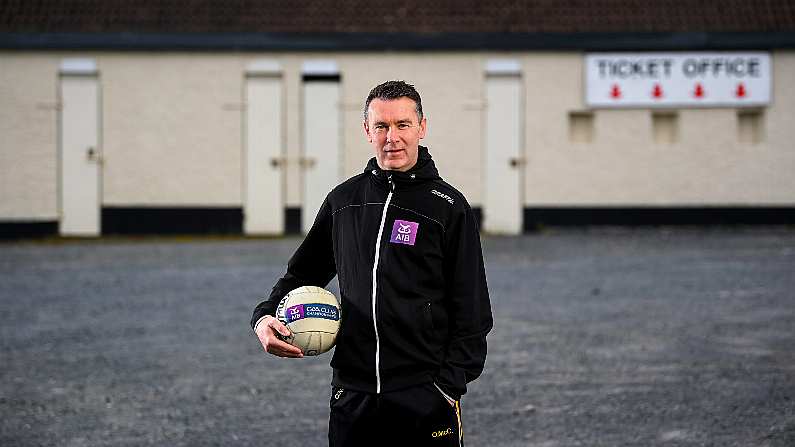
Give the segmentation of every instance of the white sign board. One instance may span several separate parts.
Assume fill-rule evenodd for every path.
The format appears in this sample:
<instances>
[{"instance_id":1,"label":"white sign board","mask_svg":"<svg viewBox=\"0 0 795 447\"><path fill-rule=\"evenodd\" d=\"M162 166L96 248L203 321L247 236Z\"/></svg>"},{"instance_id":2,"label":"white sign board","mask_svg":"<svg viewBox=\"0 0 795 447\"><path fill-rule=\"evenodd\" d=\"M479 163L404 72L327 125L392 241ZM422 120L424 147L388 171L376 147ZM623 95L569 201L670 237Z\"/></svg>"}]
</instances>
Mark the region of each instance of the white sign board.
<instances>
[{"instance_id":1,"label":"white sign board","mask_svg":"<svg viewBox=\"0 0 795 447\"><path fill-rule=\"evenodd\" d=\"M770 54L765 52L708 52L681 53L646 52L642 53L591 53L585 55L586 104L590 107L602 108L641 107L736 107L769 105L772 80Z\"/></svg>"}]
</instances>

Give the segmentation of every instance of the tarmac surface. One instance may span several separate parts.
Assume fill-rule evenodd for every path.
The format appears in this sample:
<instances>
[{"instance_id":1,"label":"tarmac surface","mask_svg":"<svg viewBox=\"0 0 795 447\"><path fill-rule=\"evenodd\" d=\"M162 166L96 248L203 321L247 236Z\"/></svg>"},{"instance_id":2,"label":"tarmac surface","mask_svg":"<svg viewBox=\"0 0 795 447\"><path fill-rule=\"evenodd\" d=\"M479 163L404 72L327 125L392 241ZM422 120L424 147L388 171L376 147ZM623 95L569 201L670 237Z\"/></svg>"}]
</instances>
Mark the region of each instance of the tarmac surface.
<instances>
[{"instance_id":1,"label":"tarmac surface","mask_svg":"<svg viewBox=\"0 0 795 447\"><path fill-rule=\"evenodd\" d=\"M513 238L487 237L483 240L495 322L486 370L462 401L465 439L468 446L795 446L795 230L788 228L614 229L555 231ZM297 360L278 359L264 354L248 324L252 308L270 289L300 239L108 239L92 241L0 242L0 446L156 446L253 445L326 446L331 354ZM329 288L337 294L336 279Z\"/></svg>"}]
</instances>

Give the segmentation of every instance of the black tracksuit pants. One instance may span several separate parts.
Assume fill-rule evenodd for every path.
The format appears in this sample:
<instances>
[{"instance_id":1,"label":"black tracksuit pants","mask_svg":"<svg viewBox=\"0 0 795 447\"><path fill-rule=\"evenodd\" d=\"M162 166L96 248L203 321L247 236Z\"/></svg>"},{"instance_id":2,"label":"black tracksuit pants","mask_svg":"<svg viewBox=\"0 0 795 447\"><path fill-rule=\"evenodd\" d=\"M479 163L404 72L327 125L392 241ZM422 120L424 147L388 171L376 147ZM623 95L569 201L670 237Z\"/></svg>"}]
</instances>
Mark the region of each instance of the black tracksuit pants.
<instances>
[{"instance_id":1,"label":"black tracksuit pants","mask_svg":"<svg viewBox=\"0 0 795 447\"><path fill-rule=\"evenodd\" d=\"M463 446L463 436L459 401L449 401L432 382L396 391L378 394L368 393L333 387L330 403L329 447L357 447L370 445L419 447L426 446Z\"/></svg>"}]
</instances>

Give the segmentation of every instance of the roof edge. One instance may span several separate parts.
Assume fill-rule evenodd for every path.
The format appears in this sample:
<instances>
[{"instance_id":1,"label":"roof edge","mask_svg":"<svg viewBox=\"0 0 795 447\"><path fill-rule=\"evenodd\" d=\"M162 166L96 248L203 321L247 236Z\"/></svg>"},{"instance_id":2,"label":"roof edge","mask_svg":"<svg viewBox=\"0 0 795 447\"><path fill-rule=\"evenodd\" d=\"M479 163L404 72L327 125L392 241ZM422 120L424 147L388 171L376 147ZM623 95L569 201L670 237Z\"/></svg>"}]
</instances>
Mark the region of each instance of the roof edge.
<instances>
[{"instance_id":1,"label":"roof edge","mask_svg":"<svg viewBox=\"0 0 795 447\"><path fill-rule=\"evenodd\" d=\"M631 32L611 33L439 33L429 34L407 33L0 33L0 49L13 50L101 50L132 51L217 51L224 50L247 51L371 51L378 50L401 51L469 51L486 50L509 51L532 50L639 51L660 50L741 50L788 49L795 48L795 31L789 32L684 32L660 33Z\"/></svg>"}]
</instances>

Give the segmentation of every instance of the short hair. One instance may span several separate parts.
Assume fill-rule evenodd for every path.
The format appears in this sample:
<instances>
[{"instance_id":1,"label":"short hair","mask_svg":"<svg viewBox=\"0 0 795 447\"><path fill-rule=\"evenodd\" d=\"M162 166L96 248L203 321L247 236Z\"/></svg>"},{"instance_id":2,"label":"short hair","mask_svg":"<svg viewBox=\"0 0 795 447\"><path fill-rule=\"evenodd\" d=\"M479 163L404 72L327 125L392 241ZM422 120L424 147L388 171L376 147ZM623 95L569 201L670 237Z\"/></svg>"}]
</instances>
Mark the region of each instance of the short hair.
<instances>
[{"instance_id":1,"label":"short hair","mask_svg":"<svg viewBox=\"0 0 795 447\"><path fill-rule=\"evenodd\" d=\"M420 122L423 117L421 98L419 94L413 85L401 80L391 80L378 85L371 90L366 100L364 108L364 120L368 121L368 109L370 104L373 99L390 100L395 100L403 97L407 97L415 102L415 109Z\"/></svg>"}]
</instances>

